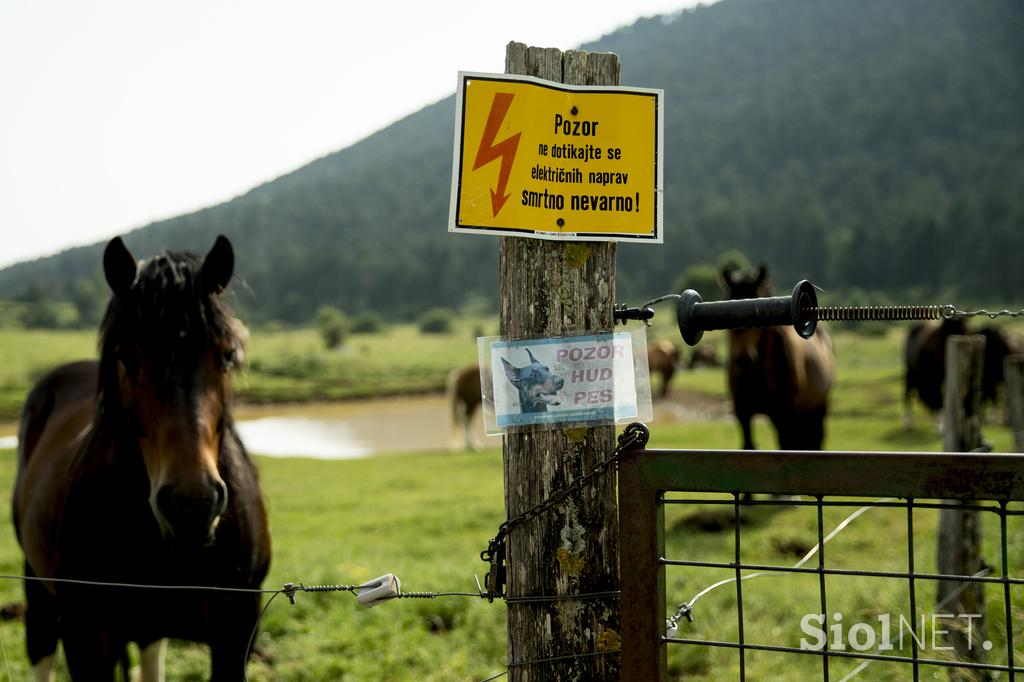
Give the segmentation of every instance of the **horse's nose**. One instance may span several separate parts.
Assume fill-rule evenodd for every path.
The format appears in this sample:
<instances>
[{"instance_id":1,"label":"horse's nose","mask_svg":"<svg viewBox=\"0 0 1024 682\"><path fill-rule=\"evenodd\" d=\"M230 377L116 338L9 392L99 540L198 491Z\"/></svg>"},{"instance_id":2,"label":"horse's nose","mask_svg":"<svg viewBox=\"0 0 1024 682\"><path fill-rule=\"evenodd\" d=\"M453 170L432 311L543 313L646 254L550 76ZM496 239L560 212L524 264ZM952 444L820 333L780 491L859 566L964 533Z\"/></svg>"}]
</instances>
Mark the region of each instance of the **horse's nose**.
<instances>
[{"instance_id":1,"label":"horse's nose","mask_svg":"<svg viewBox=\"0 0 1024 682\"><path fill-rule=\"evenodd\" d=\"M167 484L161 486L156 495L157 512L163 517L165 531L176 541L182 544L197 545L205 544L209 539L216 520L225 509L227 502L227 489L223 481L218 478L206 477L201 484L192 486Z\"/></svg>"}]
</instances>

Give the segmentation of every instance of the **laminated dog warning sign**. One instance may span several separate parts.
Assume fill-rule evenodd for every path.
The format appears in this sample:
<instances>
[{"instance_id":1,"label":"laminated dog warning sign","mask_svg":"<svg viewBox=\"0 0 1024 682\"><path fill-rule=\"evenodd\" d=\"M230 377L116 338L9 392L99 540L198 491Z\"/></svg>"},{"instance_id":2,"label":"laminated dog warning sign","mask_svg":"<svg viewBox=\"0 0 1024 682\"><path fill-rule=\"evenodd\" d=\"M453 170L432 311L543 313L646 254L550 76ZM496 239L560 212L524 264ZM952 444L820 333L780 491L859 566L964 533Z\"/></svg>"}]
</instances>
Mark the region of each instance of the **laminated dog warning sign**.
<instances>
[{"instance_id":1,"label":"laminated dog warning sign","mask_svg":"<svg viewBox=\"0 0 1024 682\"><path fill-rule=\"evenodd\" d=\"M649 373L646 352L646 335L642 327L632 331L588 334L568 337L504 340L499 337L478 338L485 431L490 435L498 434L510 427L533 425L608 424L630 420L650 421L652 415Z\"/></svg>"},{"instance_id":2,"label":"laminated dog warning sign","mask_svg":"<svg viewBox=\"0 0 1024 682\"><path fill-rule=\"evenodd\" d=\"M453 172L448 232L487 233L565 240L583 239L661 243L663 239L663 90L614 86L574 86L525 76L460 72L457 92Z\"/></svg>"}]
</instances>

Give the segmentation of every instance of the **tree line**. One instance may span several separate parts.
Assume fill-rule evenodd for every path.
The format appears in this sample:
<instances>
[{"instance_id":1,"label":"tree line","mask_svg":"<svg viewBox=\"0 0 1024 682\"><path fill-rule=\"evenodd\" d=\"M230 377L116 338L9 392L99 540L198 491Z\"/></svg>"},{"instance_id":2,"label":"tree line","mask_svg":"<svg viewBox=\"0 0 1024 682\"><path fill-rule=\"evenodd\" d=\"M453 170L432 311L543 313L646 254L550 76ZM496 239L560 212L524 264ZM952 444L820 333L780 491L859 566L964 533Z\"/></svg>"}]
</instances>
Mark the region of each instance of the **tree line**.
<instances>
[{"instance_id":1,"label":"tree line","mask_svg":"<svg viewBox=\"0 0 1024 682\"><path fill-rule=\"evenodd\" d=\"M1024 215L1024 79L1024 4L1011 0L906 0L896 3L853 0L726 0L668 17L644 19L582 48L619 53L623 84L665 88L665 244L621 246L618 261L618 292L623 301L668 293L689 266L714 265L722 252L738 248L754 262L768 262L779 285L807 277L829 290L880 292L914 301L958 297L1014 306L1024 301L1024 279L1017 274ZM324 304L354 316L371 310L387 319L415 319L430 308L496 307L498 240L492 237L447 235L454 100L447 97L349 148L338 151L222 205L141 228L125 238L134 253L146 255L166 246L205 251L219 232L233 239L238 257L237 306L251 322L309 323ZM81 321L90 320L106 292L98 278L101 244L0 271L0 299L58 301L75 306Z\"/></svg>"}]
</instances>

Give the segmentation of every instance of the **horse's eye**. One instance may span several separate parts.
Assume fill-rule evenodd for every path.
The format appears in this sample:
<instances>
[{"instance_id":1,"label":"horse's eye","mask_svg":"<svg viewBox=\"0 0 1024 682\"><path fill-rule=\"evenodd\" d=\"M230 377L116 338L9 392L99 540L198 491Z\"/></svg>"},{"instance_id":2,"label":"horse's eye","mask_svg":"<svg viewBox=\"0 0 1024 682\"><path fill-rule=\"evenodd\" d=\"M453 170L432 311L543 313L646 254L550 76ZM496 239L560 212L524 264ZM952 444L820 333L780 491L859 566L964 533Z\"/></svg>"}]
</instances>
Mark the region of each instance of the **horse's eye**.
<instances>
[{"instance_id":1,"label":"horse's eye","mask_svg":"<svg viewBox=\"0 0 1024 682\"><path fill-rule=\"evenodd\" d=\"M237 352L235 348L230 348L224 351L222 358L222 363L225 369L230 370L235 368L237 364Z\"/></svg>"}]
</instances>

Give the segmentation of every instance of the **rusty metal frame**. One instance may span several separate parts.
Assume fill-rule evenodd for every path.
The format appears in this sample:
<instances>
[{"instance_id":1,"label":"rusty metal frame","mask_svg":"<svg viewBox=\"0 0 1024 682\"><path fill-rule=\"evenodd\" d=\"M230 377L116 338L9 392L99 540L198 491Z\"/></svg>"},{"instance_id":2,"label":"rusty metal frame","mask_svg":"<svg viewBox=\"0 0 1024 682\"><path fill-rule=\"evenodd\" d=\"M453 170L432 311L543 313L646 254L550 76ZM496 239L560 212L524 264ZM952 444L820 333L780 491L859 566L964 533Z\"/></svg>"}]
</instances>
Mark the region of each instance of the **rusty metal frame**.
<instances>
[{"instance_id":1,"label":"rusty metal frame","mask_svg":"<svg viewBox=\"0 0 1024 682\"><path fill-rule=\"evenodd\" d=\"M635 450L626 455L619 466L622 680L666 680L668 645L692 645L736 648L740 657L740 679L744 679L745 650L778 651L823 657L824 680L828 680L828 658L840 657L903 662L913 666L913 679L918 680L918 665L938 665L996 670L1008 673L1008 680L1024 679L1024 668L1014 665L1010 585L1024 584L1024 579L1008 575L1006 516L1023 516L1024 511L1008 510L1007 502L1024 500L1024 455L937 453ZM741 581L737 580L738 642L722 642L666 638L666 566L709 566L734 569L738 578L743 570L759 570L818 573L822 613L826 613L825 575L861 575L906 578L910 585L911 609L915 607L915 580L951 579L1002 584L1006 616L1008 661L1003 665L940 661L920 658L915 644L911 657L883 656L860 652L814 651L749 643L744 640ZM666 492L720 493L733 495L733 500L716 501L739 509L747 504L781 504L773 501L743 502L740 497L744 493L811 496L815 500L797 503L818 507L819 565L800 569L740 563L740 524L736 523L735 562L724 563L671 560L665 556L665 504L710 503L706 500L665 500ZM866 502L830 501L827 497L899 498L906 501L876 505L906 508L908 529L908 570L904 572L877 572L830 569L826 566L823 539L822 511L825 506L863 506ZM914 571L913 510L920 508L983 509L997 513L1001 519L1002 575L995 577L949 576ZM996 501L997 505L978 505L983 500Z\"/></svg>"}]
</instances>

